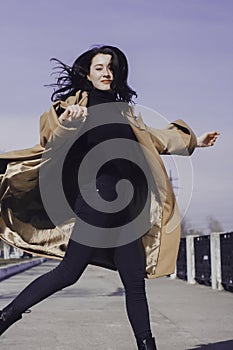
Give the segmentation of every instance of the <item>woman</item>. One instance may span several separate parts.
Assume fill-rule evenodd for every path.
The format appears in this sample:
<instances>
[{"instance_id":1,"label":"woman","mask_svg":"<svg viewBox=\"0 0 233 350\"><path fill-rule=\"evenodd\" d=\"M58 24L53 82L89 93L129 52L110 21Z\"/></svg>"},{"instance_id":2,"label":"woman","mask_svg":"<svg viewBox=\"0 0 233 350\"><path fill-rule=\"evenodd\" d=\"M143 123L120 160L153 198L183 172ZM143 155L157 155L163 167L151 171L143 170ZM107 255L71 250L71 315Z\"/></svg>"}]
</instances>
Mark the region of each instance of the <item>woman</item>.
<instances>
[{"instance_id":1,"label":"woman","mask_svg":"<svg viewBox=\"0 0 233 350\"><path fill-rule=\"evenodd\" d=\"M55 85L56 89L52 96L54 103L49 111L43 114L40 121L41 133L41 143L30 149L6 153L0 156L2 169L0 193L2 206L0 226L1 238L10 244L17 246L27 251L56 258L65 257L56 268L33 281L8 305L0 313L0 334L20 318L26 310L55 292L75 283L89 263L118 270L125 289L127 313L136 339L138 349L156 349L155 340L151 332L147 300L145 289L145 277L152 278L173 273L179 244L179 217L174 195L159 154L175 154L190 155L197 146L203 147L213 145L219 132L207 133L197 138L189 127L181 120L176 121L163 130L154 129L145 125L140 116L135 117L131 99L137 94L127 84L128 68L126 57L118 48L110 46L102 46L87 51L76 60L72 68L58 61L62 68L62 72ZM73 226L64 222L63 231L59 230L44 209L43 196L43 188L38 189L38 173L43 155L53 149L57 150L64 149L66 142L77 131L79 136L72 144L64 159L62 182L67 201L78 219ZM129 147L122 158L128 158L128 163L121 159L108 161L108 149L104 148L102 162L103 166L97 174L95 185L85 178L89 176L94 158L87 165L81 184L75 182L75 175L80 168L85 155L98 144L109 139L120 140L130 140ZM116 227L129 227L141 210L141 202L145 208L145 225L140 226L141 232L115 242L111 241L104 245L109 236L104 235L101 243L93 242L94 233L89 234L88 228L83 236L80 228L92 227L110 230ZM134 195L126 210L120 211L120 215L104 212L104 206L97 211L88 204L97 205L100 195L110 208L117 197L116 185L124 177L133 184ZM96 124L99 107L111 105L111 123ZM143 172L131 160L136 151L136 162L143 164ZM44 244L44 232L48 232L48 241ZM65 232L73 233L70 240ZM88 237L88 241L83 244L83 237ZM80 226L82 222L89 224ZM47 157L50 161L53 156Z\"/></svg>"}]
</instances>

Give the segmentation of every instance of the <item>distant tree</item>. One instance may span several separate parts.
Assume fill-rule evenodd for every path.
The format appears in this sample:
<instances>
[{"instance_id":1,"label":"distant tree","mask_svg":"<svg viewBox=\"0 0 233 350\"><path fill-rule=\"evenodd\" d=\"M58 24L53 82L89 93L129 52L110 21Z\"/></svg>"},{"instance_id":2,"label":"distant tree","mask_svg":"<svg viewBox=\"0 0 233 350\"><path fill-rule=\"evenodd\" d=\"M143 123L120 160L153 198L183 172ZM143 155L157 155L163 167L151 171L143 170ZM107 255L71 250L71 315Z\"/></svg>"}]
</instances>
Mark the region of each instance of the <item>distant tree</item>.
<instances>
[{"instance_id":1,"label":"distant tree","mask_svg":"<svg viewBox=\"0 0 233 350\"><path fill-rule=\"evenodd\" d=\"M211 215L210 214L207 218L208 222L208 228L210 232L222 232L224 231L223 227L219 221Z\"/></svg>"},{"instance_id":2,"label":"distant tree","mask_svg":"<svg viewBox=\"0 0 233 350\"><path fill-rule=\"evenodd\" d=\"M185 237L189 235L201 235L204 234L200 231L191 227L189 222L187 218L184 217L181 222L181 237Z\"/></svg>"},{"instance_id":3,"label":"distant tree","mask_svg":"<svg viewBox=\"0 0 233 350\"><path fill-rule=\"evenodd\" d=\"M190 225L186 217L184 217L181 222L181 237L183 237L187 236L190 229L189 225L190 227Z\"/></svg>"},{"instance_id":4,"label":"distant tree","mask_svg":"<svg viewBox=\"0 0 233 350\"><path fill-rule=\"evenodd\" d=\"M195 229L191 229L189 230L187 235L194 235L199 236L203 235L203 232L199 230Z\"/></svg>"}]
</instances>

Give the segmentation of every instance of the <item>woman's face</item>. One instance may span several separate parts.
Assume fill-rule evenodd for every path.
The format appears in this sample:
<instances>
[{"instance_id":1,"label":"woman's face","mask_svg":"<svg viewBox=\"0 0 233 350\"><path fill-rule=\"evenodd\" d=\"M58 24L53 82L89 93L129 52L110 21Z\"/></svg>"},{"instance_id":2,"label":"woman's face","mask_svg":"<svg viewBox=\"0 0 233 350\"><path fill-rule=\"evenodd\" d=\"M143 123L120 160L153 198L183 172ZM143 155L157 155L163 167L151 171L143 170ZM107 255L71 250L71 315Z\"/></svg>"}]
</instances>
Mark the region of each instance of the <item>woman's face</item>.
<instances>
[{"instance_id":1,"label":"woman's face","mask_svg":"<svg viewBox=\"0 0 233 350\"><path fill-rule=\"evenodd\" d=\"M99 53L93 57L90 67L90 71L88 75L87 76L88 80L92 82L93 86L97 89L102 90L109 90L111 89L110 85L113 79L113 74L110 68L112 58L110 54L105 54Z\"/></svg>"}]
</instances>

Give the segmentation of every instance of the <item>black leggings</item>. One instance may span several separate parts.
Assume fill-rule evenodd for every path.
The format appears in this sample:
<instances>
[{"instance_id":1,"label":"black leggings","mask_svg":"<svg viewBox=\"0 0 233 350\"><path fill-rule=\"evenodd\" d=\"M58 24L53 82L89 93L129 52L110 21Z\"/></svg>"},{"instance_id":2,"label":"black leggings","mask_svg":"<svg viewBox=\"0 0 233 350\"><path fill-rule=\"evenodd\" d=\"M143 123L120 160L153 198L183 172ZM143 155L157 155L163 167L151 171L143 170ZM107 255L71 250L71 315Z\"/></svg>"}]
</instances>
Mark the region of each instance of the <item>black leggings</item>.
<instances>
[{"instance_id":1,"label":"black leggings","mask_svg":"<svg viewBox=\"0 0 233 350\"><path fill-rule=\"evenodd\" d=\"M145 264L143 256L141 253L142 243L140 239L126 245L114 248L114 260L119 272L123 284L125 289L127 314L136 338L142 339L151 334L148 307L145 289L145 280L144 278ZM68 245L64 258L58 266L52 270L36 279L25 288L11 303L17 311L21 313L56 292L75 283L80 277L87 266L91 258L95 248L82 245L70 239Z\"/></svg>"}]
</instances>

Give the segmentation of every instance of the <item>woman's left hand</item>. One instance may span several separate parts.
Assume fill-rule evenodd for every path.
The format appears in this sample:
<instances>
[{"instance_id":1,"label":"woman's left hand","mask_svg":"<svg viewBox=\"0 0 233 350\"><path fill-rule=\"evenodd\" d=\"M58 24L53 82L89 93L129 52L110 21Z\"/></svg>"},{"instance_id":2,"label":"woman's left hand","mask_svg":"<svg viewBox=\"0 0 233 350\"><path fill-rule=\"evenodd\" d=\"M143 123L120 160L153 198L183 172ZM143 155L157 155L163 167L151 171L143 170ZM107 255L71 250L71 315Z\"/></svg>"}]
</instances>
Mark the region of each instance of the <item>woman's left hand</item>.
<instances>
[{"instance_id":1,"label":"woman's left hand","mask_svg":"<svg viewBox=\"0 0 233 350\"><path fill-rule=\"evenodd\" d=\"M206 147L213 146L215 142L220 134L220 132L216 131L212 132L206 132L197 138L197 147Z\"/></svg>"}]
</instances>

